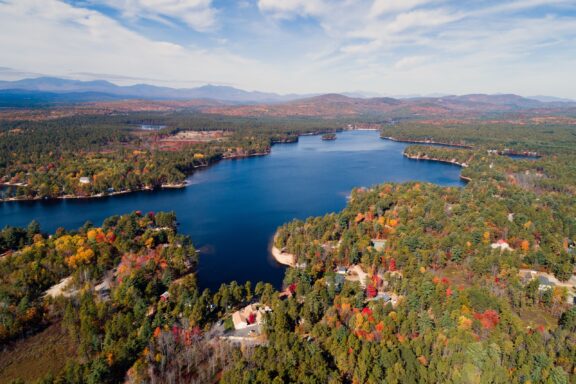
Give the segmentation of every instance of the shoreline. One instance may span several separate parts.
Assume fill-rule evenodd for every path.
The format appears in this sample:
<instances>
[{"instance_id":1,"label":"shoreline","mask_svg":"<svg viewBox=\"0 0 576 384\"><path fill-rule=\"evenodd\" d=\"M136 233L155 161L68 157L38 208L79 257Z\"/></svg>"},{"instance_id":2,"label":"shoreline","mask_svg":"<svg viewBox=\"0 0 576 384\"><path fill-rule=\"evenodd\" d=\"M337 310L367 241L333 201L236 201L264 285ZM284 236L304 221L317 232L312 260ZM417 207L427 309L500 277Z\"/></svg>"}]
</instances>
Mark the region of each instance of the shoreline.
<instances>
[{"instance_id":1,"label":"shoreline","mask_svg":"<svg viewBox=\"0 0 576 384\"><path fill-rule=\"evenodd\" d=\"M272 242L270 253L275 261L278 263L292 268L296 266L295 259L295 255L283 252L275 246L275 242L277 237L277 231L274 235Z\"/></svg>"},{"instance_id":2,"label":"shoreline","mask_svg":"<svg viewBox=\"0 0 576 384\"><path fill-rule=\"evenodd\" d=\"M66 195L54 197L26 197L22 198L14 197L0 199L0 203L16 202L39 201L69 200L73 199L82 200L95 199L148 191L154 191L158 189L179 189L188 187L190 184L188 177L193 175L194 170L187 175L186 179L183 183L169 184L163 184L158 188L147 187L131 190L117 191L109 193L102 193L86 196ZM267 151L241 155L234 155L226 156L224 153L219 160L196 166L192 169L203 168L216 164L220 161L225 160L245 159L246 158L267 156L271 154L271 147L276 144L287 144L296 142L299 140L289 140L273 142L271 146ZM438 145L467 148L473 148L470 146L429 141L418 141L402 140L391 137L384 137L380 136L380 139L391 140L389 141L408 143ZM436 161L467 167L467 165L438 159L430 159L414 157L409 156L404 153L407 158L418 160L427 160ZM365 128L367 129L343 129L336 132L349 131L378 131L379 129ZM22 183L0 183L0 186L26 186ZM313 132L309 133L303 133L297 136L310 136L321 135L323 132ZM472 181L464 176L460 176L461 180ZM293 265L284 263L279 261L281 264L286 265L295 266ZM276 251L281 254L280 250Z\"/></svg>"},{"instance_id":3,"label":"shoreline","mask_svg":"<svg viewBox=\"0 0 576 384\"><path fill-rule=\"evenodd\" d=\"M191 172L183 183L167 184L163 184L156 188L148 187L148 186L133 190L117 191L109 193L102 193L86 196L66 195L54 197L30 197L20 198L16 197L0 199L0 203L7 202L45 201L56 200L67 200L76 199L80 200L96 199L134 193L149 191L153 191L157 189L180 189L188 187L191 184L187 178L195 172ZM220 160L227 160L242 159L252 157L266 156L270 154L270 151L244 155L222 156L221 159L210 163L194 166L193 169L201 168L205 168L211 165L217 164ZM0 183L0 186L26 186L19 184L14 184Z\"/></svg>"},{"instance_id":4,"label":"shoreline","mask_svg":"<svg viewBox=\"0 0 576 384\"><path fill-rule=\"evenodd\" d=\"M459 166L463 168L467 168L469 164L465 163L460 163L453 159L454 160L446 160L437 158L433 158L426 155L424 156L411 155L404 153L403 152L404 157L414 160L421 160L438 162L450 164Z\"/></svg>"},{"instance_id":5,"label":"shoreline","mask_svg":"<svg viewBox=\"0 0 576 384\"><path fill-rule=\"evenodd\" d=\"M282 265L288 266L291 267L295 267L294 256L294 255L286 253L283 252L273 245L271 251L271 253L275 261Z\"/></svg>"},{"instance_id":6,"label":"shoreline","mask_svg":"<svg viewBox=\"0 0 576 384\"><path fill-rule=\"evenodd\" d=\"M441 142L430 140L420 140L400 139L388 136L382 136L379 138L386 140L403 143L419 144L430 145L444 146L449 147L462 148L469 149L473 149L473 146L469 145L461 144L449 143Z\"/></svg>"},{"instance_id":7,"label":"shoreline","mask_svg":"<svg viewBox=\"0 0 576 384\"><path fill-rule=\"evenodd\" d=\"M403 156L409 159L414 160L421 161L419 160L427 161L444 163L454 165L456 165L462 168L467 168L469 164L465 163L461 163L454 160L445 160L436 158L432 158L427 156L420 156L410 155L404 152ZM472 178L460 174L459 177L461 180L467 182L467 183L472 181Z\"/></svg>"},{"instance_id":8,"label":"shoreline","mask_svg":"<svg viewBox=\"0 0 576 384\"><path fill-rule=\"evenodd\" d=\"M186 188L190 184L187 180L183 183L171 184L163 184L157 188L147 187L143 187L138 189L132 190L118 191L107 193L101 193L93 195L83 196L70 195L66 195L54 197L37 197L29 198L31 197L23 198L14 197L10 198L0 199L0 203L5 202L15 202L38 201L65 200L81 200L96 199L121 195L133 193L149 191L153 191L156 189L177 189Z\"/></svg>"}]
</instances>

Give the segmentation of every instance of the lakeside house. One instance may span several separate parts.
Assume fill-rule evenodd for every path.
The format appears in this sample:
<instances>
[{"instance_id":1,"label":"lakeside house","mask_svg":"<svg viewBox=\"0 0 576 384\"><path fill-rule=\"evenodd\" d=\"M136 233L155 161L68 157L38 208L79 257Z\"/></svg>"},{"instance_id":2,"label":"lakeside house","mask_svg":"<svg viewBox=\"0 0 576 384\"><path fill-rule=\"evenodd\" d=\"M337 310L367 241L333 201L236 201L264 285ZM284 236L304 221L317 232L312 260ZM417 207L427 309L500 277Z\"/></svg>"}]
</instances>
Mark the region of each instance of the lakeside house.
<instances>
[{"instance_id":1,"label":"lakeside house","mask_svg":"<svg viewBox=\"0 0 576 384\"><path fill-rule=\"evenodd\" d=\"M264 319L263 317L266 312L270 312L272 310L267 306L263 306L258 303L254 303L247 306L237 311L232 314L232 319L235 329L238 330L244 329L250 326L262 324Z\"/></svg>"},{"instance_id":2,"label":"lakeside house","mask_svg":"<svg viewBox=\"0 0 576 384\"><path fill-rule=\"evenodd\" d=\"M79 182L81 184L90 184L91 181L89 177L80 177Z\"/></svg>"}]
</instances>

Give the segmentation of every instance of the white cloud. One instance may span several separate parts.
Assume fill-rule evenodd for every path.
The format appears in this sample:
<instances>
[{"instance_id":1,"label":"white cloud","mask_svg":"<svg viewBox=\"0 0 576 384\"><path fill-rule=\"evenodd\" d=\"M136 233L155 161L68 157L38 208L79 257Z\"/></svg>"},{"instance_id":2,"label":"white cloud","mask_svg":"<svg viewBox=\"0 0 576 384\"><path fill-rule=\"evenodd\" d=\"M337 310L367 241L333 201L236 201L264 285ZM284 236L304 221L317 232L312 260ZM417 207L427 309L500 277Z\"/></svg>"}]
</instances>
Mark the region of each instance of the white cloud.
<instances>
[{"instance_id":1,"label":"white cloud","mask_svg":"<svg viewBox=\"0 0 576 384\"><path fill-rule=\"evenodd\" d=\"M374 0L370 12L371 17L376 17L387 14L396 13L402 11L406 11L431 2L431 0Z\"/></svg>"},{"instance_id":2,"label":"white cloud","mask_svg":"<svg viewBox=\"0 0 576 384\"><path fill-rule=\"evenodd\" d=\"M180 86L188 81L201 79L205 82L234 83L244 87L262 87L267 79L272 77L270 68L256 61L219 50L209 51L162 41L150 40L124 27L114 20L98 12L73 6L56 0L14 0L0 3L0 24L7 33L0 34L0 46L2 66L18 69L23 72L33 72L65 77L79 73L101 73L119 77L129 75L135 78L162 79L174 79L173 86ZM238 68L242 68L242 78L238 78ZM120 84L134 82L118 80Z\"/></svg>"},{"instance_id":3,"label":"white cloud","mask_svg":"<svg viewBox=\"0 0 576 384\"><path fill-rule=\"evenodd\" d=\"M445 24L460 19L459 15L441 10L416 10L414 11L399 14L387 27L387 31L394 33L398 33L410 28L425 27L433 27Z\"/></svg>"},{"instance_id":4,"label":"white cloud","mask_svg":"<svg viewBox=\"0 0 576 384\"><path fill-rule=\"evenodd\" d=\"M430 56L407 56L409 57L404 57L396 62L393 67L398 70L406 70L414 68L420 66L420 65L425 63L430 60Z\"/></svg>"},{"instance_id":5,"label":"white cloud","mask_svg":"<svg viewBox=\"0 0 576 384\"><path fill-rule=\"evenodd\" d=\"M21 73L41 73L64 76L82 73L101 74L127 85L141 79L151 79L149 83L177 86L186 86L199 81L231 84L250 89L305 93L346 91L350 89L392 93L424 93L517 92L575 97L571 80L576 62L576 21L572 13L561 11L576 6L568 0L517 0L501 5L494 2L459 2L444 0L407 0L403 2L362 0L252 0L252 9L238 8L237 4L227 8L219 1L217 15L220 23L232 28L215 29L209 36L196 34L188 40L177 36L170 40L171 33L181 33L183 29L167 27L158 34L168 41L158 41L140 35L122 23L98 11L82 8L82 4L113 0L89 0L71 5L58 0L0 0L0 24L4 33L0 34L0 66L12 68ZM135 17L160 17L170 21L176 18L166 15L177 13L176 0L121 0L122 11ZM287 23L277 21L310 16L301 29L298 21ZM195 4L213 5L208 1L189 1L186 5ZM205 48L186 45L181 41L193 41ZM517 12L537 6L538 12ZM0 71L0 78L7 78L10 73ZM313 22L321 28L309 28ZM183 20L183 11L177 20Z\"/></svg>"},{"instance_id":6,"label":"white cloud","mask_svg":"<svg viewBox=\"0 0 576 384\"><path fill-rule=\"evenodd\" d=\"M91 0L91 4L102 4L121 11L125 17L133 19L148 18L164 21L171 19L179 20L196 30L201 31L208 31L213 29L216 25L216 11L212 5L212 0Z\"/></svg>"},{"instance_id":7,"label":"white cloud","mask_svg":"<svg viewBox=\"0 0 576 384\"><path fill-rule=\"evenodd\" d=\"M270 14L276 18L287 19L297 16L317 16L326 12L329 7L323 0L258 0L258 7L262 12Z\"/></svg>"}]
</instances>

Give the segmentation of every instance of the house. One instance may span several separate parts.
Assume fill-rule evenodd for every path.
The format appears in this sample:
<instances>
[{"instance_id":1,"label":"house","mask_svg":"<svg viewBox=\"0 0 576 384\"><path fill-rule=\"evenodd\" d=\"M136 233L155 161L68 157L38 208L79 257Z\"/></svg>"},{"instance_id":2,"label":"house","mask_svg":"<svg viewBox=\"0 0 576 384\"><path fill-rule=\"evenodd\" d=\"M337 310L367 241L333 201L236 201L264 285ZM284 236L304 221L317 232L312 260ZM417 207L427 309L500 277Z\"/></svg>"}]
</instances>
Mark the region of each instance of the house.
<instances>
[{"instance_id":1,"label":"house","mask_svg":"<svg viewBox=\"0 0 576 384\"><path fill-rule=\"evenodd\" d=\"M81 185L82 184L90 184L91 181L89 177L80 177L79 181Z\"/></svg>"},{"instance_id":2,"label":"house","mask_svg":"<svg viewBox=\"0 0 576 384\"><path fill-rule=\"evenodd\" d=\"M373 246L375 250L379 251L384 249L386 245L387 240L377 239L372 239L372 246Z\"/></svg>"},{"instance_id":3,"label":"house","mask_svg":"<svg viewBox=\"0 0 576 384\"><path fill-rule=\"evenodd\" d=\"M384 292L378 292L377 296L373 299L376 300L381 300L385 303L389 302L392 300L391 296Z\"/></svg>"},{"instance_id":4,"label":"house","mask_svg":"<svg viewBox=\"0 0 576 384\"><path fill-rule=\"evenodd\" d=\"M160 300L165 302L169 300L170 296L170 293L168 291L164 292L161 296L160 294Z\"/></svg>"},{"instance_id":5,"label":"house","mask_svg":"<svg viewBox=\"0 0 576 384\"><path fill-rule=\"evenodd\" d=\"M552 289L556 284L548 279L546 276L540 275L538 277L539 285L538 289L541 291L544 291Z\"/></svg>"},{"instance_id":6,"label":"house","mask_svg":"<svg viewBox=\"0 0 576 384\"><path fill-rule=\"evenodd\" d=\"M232 314L232 319L234 326L236 330L244 329L250 326L263 324L263 317L264 313L272 311L269 307L260 305L259 303L255 303L247 306L237 311Z\"/></svg>"},{"instance_id":7,"label":"house","mask_svg":"<svg viewBox=\"0 0 576 384\"><path fill-rule=\"evenodd\" d=\"M513 251L513 250L505 240L499 239L496 243L492 243L491 246L492 249L500 249L500 251Z\"/></svg>"}]
</instances>

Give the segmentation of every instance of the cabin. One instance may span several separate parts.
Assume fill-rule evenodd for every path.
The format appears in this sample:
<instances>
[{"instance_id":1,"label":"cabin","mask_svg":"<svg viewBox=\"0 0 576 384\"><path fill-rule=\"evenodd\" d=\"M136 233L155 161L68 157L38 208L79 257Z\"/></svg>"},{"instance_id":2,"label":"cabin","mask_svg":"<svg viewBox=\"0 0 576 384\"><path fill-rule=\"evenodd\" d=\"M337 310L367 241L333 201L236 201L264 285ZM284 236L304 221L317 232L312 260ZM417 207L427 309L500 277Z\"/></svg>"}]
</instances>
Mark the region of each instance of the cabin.
<instances>
[{"instance_id":1,"label":"cabin","mask_svg":"<svg viewBox=\"0 0 576 384\"><path fill-rule=\"evenodd\" d=\"M80 177L79 182L81 184L90 184L91 181L89 177Z\"/></svg>"},{"instance_id":2,"label":"cabin","mask_svg":"<svg viewBox=\"0 0 576 384\"><path fill-rule=\"evenodd\" d=\"M168 301L170 297L170 293L168 291L164 292L164 293L160 295L160 300L166 302Z\"/></svg>"}]
</instances>

